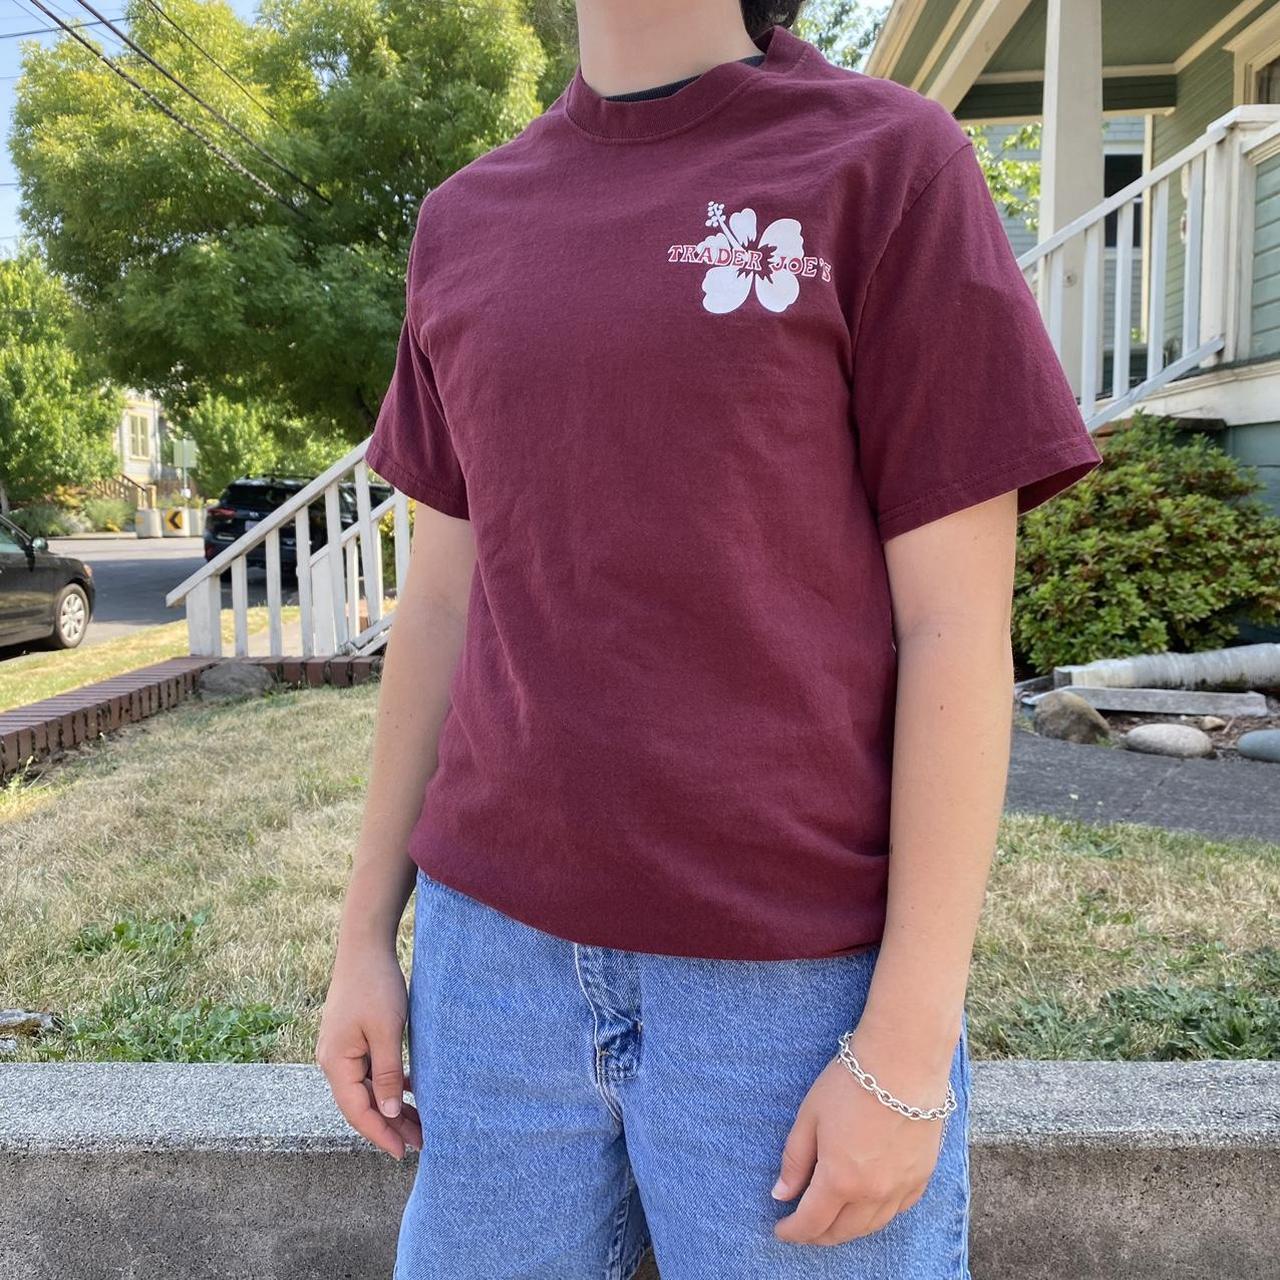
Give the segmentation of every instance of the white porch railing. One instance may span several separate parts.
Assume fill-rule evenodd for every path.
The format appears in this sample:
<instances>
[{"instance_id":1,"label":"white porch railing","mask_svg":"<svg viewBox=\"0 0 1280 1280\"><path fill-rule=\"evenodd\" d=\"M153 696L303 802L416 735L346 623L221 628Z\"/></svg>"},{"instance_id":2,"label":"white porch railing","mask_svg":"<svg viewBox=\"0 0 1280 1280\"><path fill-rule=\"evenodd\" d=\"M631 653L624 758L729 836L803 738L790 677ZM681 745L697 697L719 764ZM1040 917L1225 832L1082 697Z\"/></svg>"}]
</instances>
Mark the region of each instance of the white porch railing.
<instances>
[{"instance_id":1,"label":"white porch railing","mask_svg":"<svg viewBox=\"0 0 1280 1280\"><path fill-rule=\"evenodd\" d=\"M222 656L222 576L230 572L234 656L249 656L247 553L262 545L265 549L268 654L308 657L371 653L384 646L392 615L383 611L382 533L379 522L389 512L393 513L392 533L396 583L404 583L410 548L408 498L398 490L374 507L364 457L368 438L166 595L167 606L185 602L191 654ZM300 633L296 644L284 645L280 532L289 522L294 526ZM357 518L344 529L341 519L340 486L354 478ZM310 507L323 501L325 534L323 544L313 547Z\"/></svg>"},{"instance_id":2,"label":"white porch railing","mask_svg":"<svg viewBox=\"0 0 1280 1280\"><path fill-rule=\"evenodd\" d=\"M1017 259L1039 302L1048 332L1080 401L1082 415L1090 431L1119 416L1173 380L1203 366L1240 358L1241 308L1247 306L1249 228L1253 214L1253 165L1249 151L1280 128L1280 106L1239 107L1213 123L1200 138ZM1139 262L1143 272L1144 315L1134 317L1130 284L1135 264L1134 225L1140 215L1144 220ZM1114 290L1109 303L1104 294L1106 220L1116 215ZM1171 186L1176 181L1185 206L1179 236L1181 255L1171 255L1170 216ZM1131 375L1135 336L1146 345L1145 367L1135 382ZM1108 386L1103 386L1104 350L1109 347L1113 362Z\"/></svg>"}]
</instances>

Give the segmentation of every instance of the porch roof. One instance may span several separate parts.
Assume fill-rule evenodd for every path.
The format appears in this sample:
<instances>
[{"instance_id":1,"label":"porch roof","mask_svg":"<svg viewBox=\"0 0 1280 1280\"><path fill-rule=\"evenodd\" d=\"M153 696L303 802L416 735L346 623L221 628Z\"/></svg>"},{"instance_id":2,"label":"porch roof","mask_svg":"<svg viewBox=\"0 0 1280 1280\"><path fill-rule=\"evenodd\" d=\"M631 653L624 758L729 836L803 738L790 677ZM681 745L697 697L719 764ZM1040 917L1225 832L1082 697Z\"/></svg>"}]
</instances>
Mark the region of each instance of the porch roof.
<instances>
[{"instance_id":1,"label":"porch roof","mask_svg":"<svg viewBox=\"0 0 1280 1280\"><path fill-rule=\"evenodd\" d=\"M901 82L943 102L961 118L1030 117L1041 111L1048 0L895 0L866 67L869 73ZM1104 110L1132 113L1175 106L1177 70L1225 35L1250 10L1262 13L1278 0L1102 0Z\"/></svg>"}]
</instances>

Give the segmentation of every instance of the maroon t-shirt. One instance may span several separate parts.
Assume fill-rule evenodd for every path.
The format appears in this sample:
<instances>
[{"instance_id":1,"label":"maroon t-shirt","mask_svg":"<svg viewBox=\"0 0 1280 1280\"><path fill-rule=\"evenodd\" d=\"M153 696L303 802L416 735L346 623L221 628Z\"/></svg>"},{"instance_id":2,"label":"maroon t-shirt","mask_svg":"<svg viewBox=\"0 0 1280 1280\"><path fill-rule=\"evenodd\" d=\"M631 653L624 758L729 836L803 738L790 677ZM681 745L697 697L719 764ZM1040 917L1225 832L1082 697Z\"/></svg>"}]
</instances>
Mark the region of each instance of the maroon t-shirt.
<instances>
[{"instance_id":1,"label":"maroon t-shirt","mask_svg":"<svg viewBox=\"0 0 1280 1280\"><path fill-rule=\"evenodd\" d=\"M723 62L667 97L619 102L596 93L577 71L560 97L516 137L456 171L424 198L407 269L407 312L395 372L366 456L375 470L415 499L472 523L477 552L464 647L410 854L430 875L524 922L580 943L707 957L778 959L850 953L882 938L885 911L896 655L883 540L1014 488L1024 512L1077 480L1100 461L1013 255L968 138L945 109L905 88L831 65L814 45L777 25L757 38L763 63Z\"/></svg>"}]
</instances>

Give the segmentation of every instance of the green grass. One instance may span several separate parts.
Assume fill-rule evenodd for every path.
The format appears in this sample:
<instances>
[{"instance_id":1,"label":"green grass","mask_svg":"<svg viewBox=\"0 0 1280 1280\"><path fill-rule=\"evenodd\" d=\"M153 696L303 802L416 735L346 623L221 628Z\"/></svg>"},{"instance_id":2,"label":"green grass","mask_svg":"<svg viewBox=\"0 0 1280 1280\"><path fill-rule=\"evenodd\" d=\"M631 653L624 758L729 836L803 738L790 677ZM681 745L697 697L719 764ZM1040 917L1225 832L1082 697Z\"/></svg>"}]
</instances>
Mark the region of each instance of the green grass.
<instances>
[{"instance_id":1,"label":"green grass","mask_svg":"<svg viewBox=\"0 0 1280 1280\"><path fill-rule=\"evenodd\" d=\"M187 703L94 744L59 767L0 789L0 1006L47 1010L58 1017L61 1030L21 1050L27 1058L309 1061L330 966L340 904L363 805L378 685L282 691L244 704ZM1259 842L1219 841L1132 825L1101 826L1010 814L1004 820L976 945L967 1003L972 1051L976 1057L1109 1058L1280 1057L1280 847ZM400 953L408 961L407 920Z\"/></svg>"}]
</instances>

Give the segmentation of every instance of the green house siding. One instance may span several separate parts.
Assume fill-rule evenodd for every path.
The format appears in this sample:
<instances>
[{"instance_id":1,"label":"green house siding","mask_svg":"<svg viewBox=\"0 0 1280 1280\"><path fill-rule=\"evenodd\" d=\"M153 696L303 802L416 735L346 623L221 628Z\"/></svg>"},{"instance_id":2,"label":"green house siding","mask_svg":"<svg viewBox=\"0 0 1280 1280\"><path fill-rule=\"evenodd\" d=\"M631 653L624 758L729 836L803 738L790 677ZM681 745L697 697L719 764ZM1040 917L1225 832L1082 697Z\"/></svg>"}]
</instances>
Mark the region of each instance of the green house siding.
<instances>
[{"instance_id":1,"label":"green house siding","mask_svg":"<svg viewBox=\"0 0 1280 1280\"><path fill-rule=\"evenodd\" d=\"M1168 117L1156 117L1154 121L1153 160L1157 165L1197 139L1213 121L1230 111L1233 105L1234 65L1232 55L1219 47L1203 54L1178 74L1178 109ZM1185 253L1180 238L1180 224L1186 203L1176 178L1169 187L1168 272L1169 287L1166 301L1165 338L1180 354L1183 305L1182 271Z\"/></svg>"},{"instance_id":2,"label":"green house siding","mask_svg":"<svg viewBox=\"0 0 1280 1280\"><path fill-rule=\"evenodd\" d=\"M1264 487L1257 496L1280 516L1280 421L1256 424L1230 425L1221 434L1222 447L1229 455L1257 469L1257 477Z\"/></svg>"},{"instance_id":3,"label":"green house siding","mask_svg":"<svg viewBox=\"0 0 1280 1280\"><path fill-rule=\"evenodd\" d=\"M1280 154L1262 163L1257 172L1252 283L1252 312L1250 357L1280 356Z\"/></svg>"}]
</instances>

